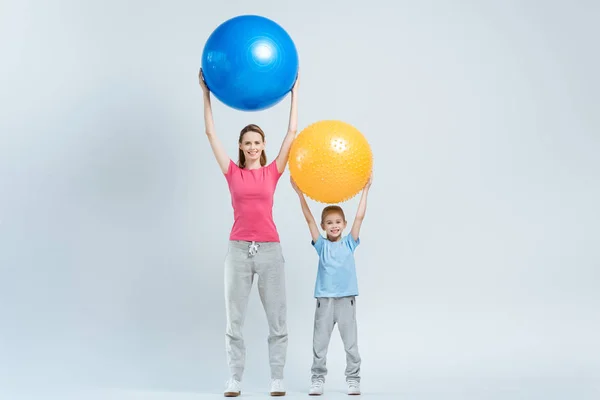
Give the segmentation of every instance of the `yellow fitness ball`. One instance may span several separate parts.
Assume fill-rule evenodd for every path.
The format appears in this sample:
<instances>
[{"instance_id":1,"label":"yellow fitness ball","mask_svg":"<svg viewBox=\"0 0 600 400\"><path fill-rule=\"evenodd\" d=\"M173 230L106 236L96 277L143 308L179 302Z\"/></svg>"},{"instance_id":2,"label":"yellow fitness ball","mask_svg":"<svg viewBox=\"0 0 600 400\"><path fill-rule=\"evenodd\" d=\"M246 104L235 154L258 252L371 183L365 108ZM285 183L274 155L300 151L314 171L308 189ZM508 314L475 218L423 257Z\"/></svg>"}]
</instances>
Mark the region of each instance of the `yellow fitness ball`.
<instances>
[{"instance_id":1,"label":"yellow fitness ball","mask_svg":"<svg viewBox=\"0 0 600 400\"><path fill-rule=\"evenodd\" d=\"M335 120L324 120L312 124L303 129L295 139L290 150L289 163L290 175L302 192L314 200L322 203L331 204L345 201L353 197L362 190L371 175L373 163L372 151L368 142L359 130L347 123Z\"/></svg>"}]
</instances>

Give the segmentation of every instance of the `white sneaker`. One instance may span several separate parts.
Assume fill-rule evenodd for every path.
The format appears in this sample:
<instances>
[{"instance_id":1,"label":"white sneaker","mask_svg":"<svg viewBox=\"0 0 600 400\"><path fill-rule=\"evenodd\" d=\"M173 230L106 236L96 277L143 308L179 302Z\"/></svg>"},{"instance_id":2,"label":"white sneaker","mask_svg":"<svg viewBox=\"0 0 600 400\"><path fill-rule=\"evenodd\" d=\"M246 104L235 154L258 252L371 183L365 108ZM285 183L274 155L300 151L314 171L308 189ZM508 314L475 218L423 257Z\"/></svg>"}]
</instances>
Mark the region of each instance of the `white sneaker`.
<instances>
[{"instance_id":1,"label":"white sneaker","mask_svg":"<svg viewBox=\"0 0 600 400\"><path fill-rule=\"evenodd\" d=\"M360 389L360 385L359 381L350 379L350 380L347 381L348 387L348 395L360 395L361 393Z\"/></svg>"},{"instance_id":2,"label":"white sneaker","mask_svg":"<svg viewBox=\"0 0 600 400\"><path fill-rule=\"evenodd\" d=\"M240 395L241 393L241 382L240 382L233 378L230 378L226 383L226 388L224 392L224 397L236 397Z\"/></svg>"},{"instance_id":3,"label":"white sneaker","mask_svg":"<svg viewBox=\"0 0 600 400\"><path fill-rule=\"evenodd\" d=\"M311 386L309 391L309 395L314 396L319 396L323 394L323 391L324 381L320 379L315 379L317 380L312 381Z\"/></svg>"},{"instance_id":4,"label":"white sneaker","mask_svg":"<svg viewBox=\"0 0 600 400\"><path fill-rule=\"evenodd\" d=\"M272 379L271 382L270 395L273 396L285 396L286 392L283 380L281 379Z\"/></svg>"}]
</instances>

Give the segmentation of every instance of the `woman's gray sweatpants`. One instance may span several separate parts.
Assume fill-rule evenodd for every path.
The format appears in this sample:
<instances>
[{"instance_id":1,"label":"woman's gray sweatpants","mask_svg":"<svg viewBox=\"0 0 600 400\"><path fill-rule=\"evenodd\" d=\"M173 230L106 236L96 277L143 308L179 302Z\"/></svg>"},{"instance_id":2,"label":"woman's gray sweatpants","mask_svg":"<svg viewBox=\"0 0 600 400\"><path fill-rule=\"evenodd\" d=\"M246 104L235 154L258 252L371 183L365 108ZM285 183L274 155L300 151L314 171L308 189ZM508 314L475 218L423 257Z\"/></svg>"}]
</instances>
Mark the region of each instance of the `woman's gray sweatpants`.
<instances>
[{"instance_id":1,"label":"woman's gray sweatpants","mask_svg":"<svg viewBox=\"0 0 600 400\"><path fill-rule=\"evenodd\" d=\"M346 380L355 380L360 381L360 370L361 360L358 349L357 338L356 307L356 299L353 295L348 297L334 298L317 298L314 322L313 343L313 362L311 370L312 374L312 381L319 379L325 381L325 377L327 373L326 358L332 332L335 324L337 324L346 354L346 371L345 369Z\"/></svg>"},{"instance_id":2,"label":"woman's gray sweatpants","mask_svg":"<svg viewBox=\"0 0 600 400\"><path fill-rule=\"evenodd\" d=\"M255 273L258 277L258 290L266 315L269 327L268 343L271 374L272 379L282 379L286 357L288 338L286 319L286 299L284 262L280 242L262 242L230 241L224 269L226 318L226 344L227 358L232 377L241 382L244 370L246 351L242 333L249 296L253 283Z\"/></svg>"}]
</instances>

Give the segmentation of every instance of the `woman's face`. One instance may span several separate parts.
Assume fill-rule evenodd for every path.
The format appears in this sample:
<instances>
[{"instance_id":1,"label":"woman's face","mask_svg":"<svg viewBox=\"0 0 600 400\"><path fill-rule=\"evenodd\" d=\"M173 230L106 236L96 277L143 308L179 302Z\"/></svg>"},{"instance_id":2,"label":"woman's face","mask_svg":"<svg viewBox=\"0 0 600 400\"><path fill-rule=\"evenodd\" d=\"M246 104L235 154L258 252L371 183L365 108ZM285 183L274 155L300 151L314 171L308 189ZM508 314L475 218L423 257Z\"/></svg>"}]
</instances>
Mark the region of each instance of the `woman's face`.
<instances>
[{"instance_id":1,"label":"woman's face","mask_svg":"<svg viewBox=\"0 0 600 400\"><path fill-rule=\"evenodd\" d=\"M243 151L247 162L255 160L259 160L265 145L261 135L258 132L250 131L245 133L242 137L241 143L239 144L239 148Z\"/></svg>"}]
</instances>

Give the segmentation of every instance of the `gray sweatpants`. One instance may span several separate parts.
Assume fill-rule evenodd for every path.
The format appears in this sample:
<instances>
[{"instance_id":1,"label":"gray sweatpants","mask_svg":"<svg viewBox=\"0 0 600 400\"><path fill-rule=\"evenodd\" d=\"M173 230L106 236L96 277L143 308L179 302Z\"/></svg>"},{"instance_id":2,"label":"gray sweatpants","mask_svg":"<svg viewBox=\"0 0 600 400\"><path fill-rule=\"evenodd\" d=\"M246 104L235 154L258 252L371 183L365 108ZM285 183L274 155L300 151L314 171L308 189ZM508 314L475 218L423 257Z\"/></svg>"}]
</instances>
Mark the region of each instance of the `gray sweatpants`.
<instances>
[{"instance_id":1,"label":"gray sweatpants","mask_svg":"<svg viewBox=\"0 0 600 400\"><path fill-rule=\"evenodd\" d=\"M230 241L224 269L226 318L226 346L227 358L232 377L241 382L244 370L246 351L242 333L249 296L254 280L255 273L258 277L258 290L266 315L269 327L268 344L271 373L271 379L282 379L286 357L288 338L286 319L286 300L284 262L280 242L260 242Z\"/></svg>"},{"instance_id":2,"label":"gray sweatpants","mask_svg":"<svg viewBox=\"0 0 600 400\"><path fill-rule=\"evenodd\" d=\"M345 369L346 380L355 380L360 381L360 370L361 360L358 349L357 338L356 309L356 299L353 295L349 297L335 298L317 298L314 322L313 343L313 362L311 372L313 381L319 379L324 381L327 373L326 362L328 348L332 332L335 324L337 324L346 354L346 371Z\"/></svg>"}]
</instances>

